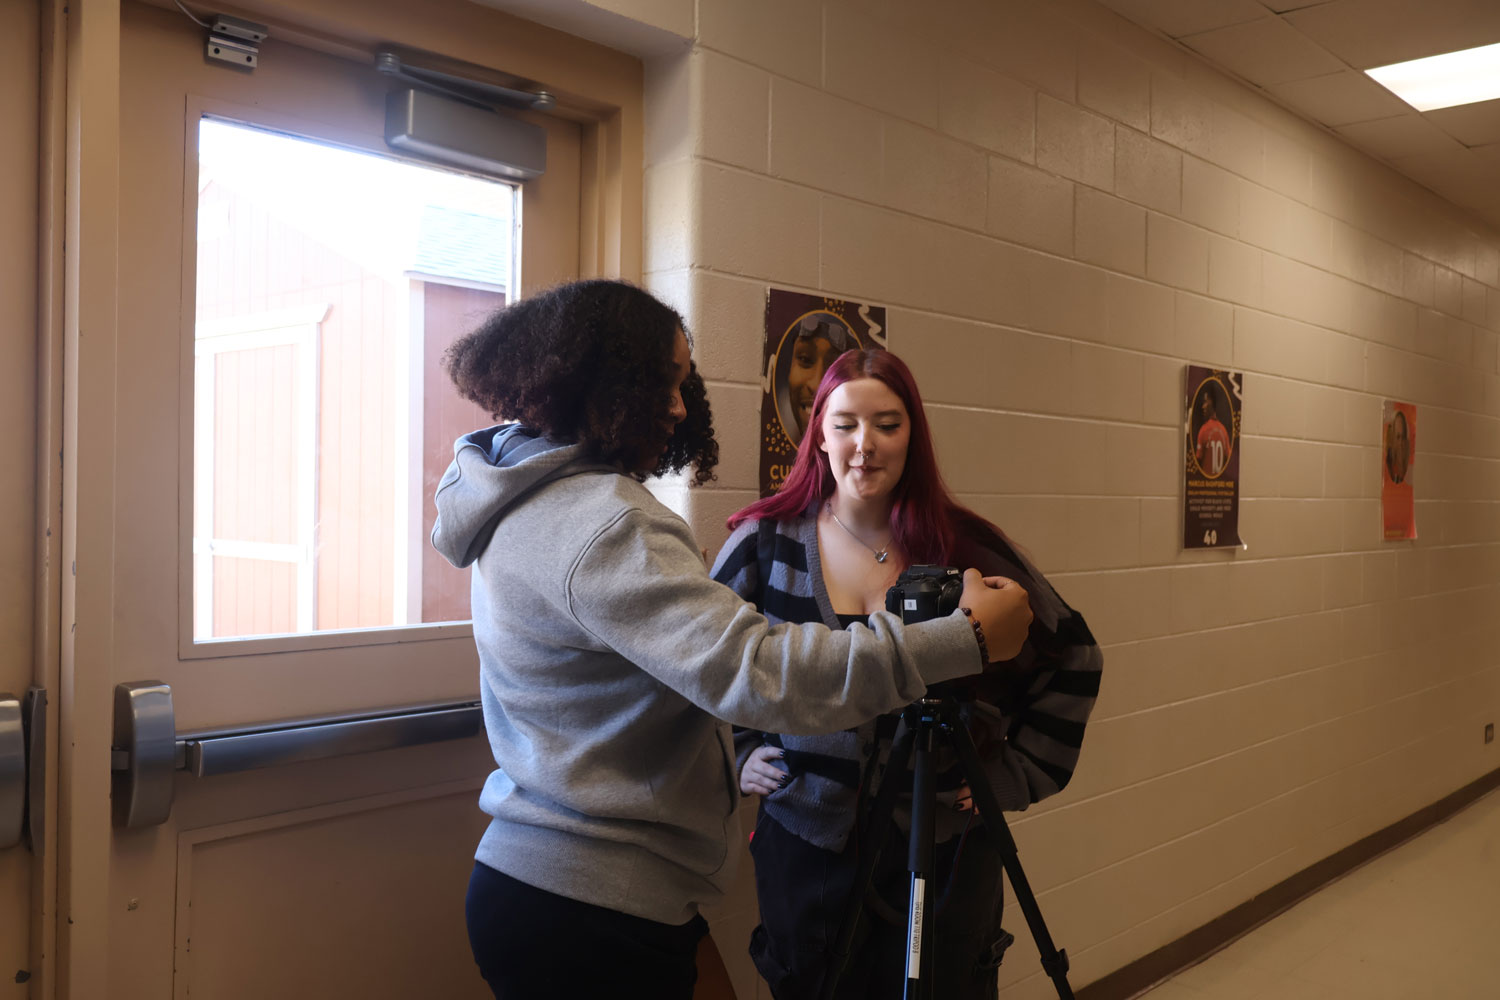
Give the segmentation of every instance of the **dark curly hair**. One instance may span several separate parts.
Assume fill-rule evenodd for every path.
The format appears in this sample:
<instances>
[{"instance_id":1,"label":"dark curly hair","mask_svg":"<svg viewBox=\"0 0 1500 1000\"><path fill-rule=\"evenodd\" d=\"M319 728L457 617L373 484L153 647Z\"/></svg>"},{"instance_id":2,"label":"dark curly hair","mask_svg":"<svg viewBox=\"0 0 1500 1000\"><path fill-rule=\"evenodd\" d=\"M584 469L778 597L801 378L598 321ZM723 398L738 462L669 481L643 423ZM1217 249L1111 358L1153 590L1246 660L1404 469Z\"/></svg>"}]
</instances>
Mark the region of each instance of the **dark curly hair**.
<instances>
[{"instance_id":1,"label":"dark curly hair","mask_svg":"<svg viewBox=\"0 0 1500 1000\"><path fill-rule=\"evenodd\" d=\"M563 284L502 308L446 350L443 366L461 395L489 411L498 420L513 420L556 441L581 444L592 459L619 466L642 479L695 466L694 484L702 485L712 480L719 455L705 385L694 364L680 391L686 413L661 451L675 379L674 354L677 330L690 337L680 314L641 289L623 281L595 279Z\"/></svg>"}]
</instances>

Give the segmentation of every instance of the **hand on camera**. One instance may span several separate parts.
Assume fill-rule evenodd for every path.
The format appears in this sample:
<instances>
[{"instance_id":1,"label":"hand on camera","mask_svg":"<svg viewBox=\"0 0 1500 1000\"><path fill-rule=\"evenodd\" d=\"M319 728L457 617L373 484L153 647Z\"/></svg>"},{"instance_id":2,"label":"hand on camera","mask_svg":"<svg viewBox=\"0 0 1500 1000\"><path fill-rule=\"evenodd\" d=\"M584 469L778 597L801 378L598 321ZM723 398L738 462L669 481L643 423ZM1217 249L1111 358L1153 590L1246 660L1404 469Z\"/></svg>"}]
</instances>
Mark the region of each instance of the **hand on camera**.
<instances>
[{"instance_id":1,"label":"hand on camera","mask_svg":"<svg viewBox=\"0 0 1500 1000\"><path fill-rule=\"evenodd\" d=\"M779 748L763 744L752 752L741 772L740 779L740 789L743 794L769 795L784 786L789 777L788 773L782 768L772 762L781 760L785 752Z\"/></svg>"},{"instance_id":2,"label":"hand on camera","mask_svg":"<svg viewBox=\"0 0 1500 1000\"><path fill-rule=\"evenodd\" d=\"M1027 591L1013 580L1001 576L981 577L978 570L970 568L964 572L960 605L969 609L982 628L990 662L1001 662L1011 659L1019 653L1027 637L1032 617Z\"/></svg>"}]
</instances>

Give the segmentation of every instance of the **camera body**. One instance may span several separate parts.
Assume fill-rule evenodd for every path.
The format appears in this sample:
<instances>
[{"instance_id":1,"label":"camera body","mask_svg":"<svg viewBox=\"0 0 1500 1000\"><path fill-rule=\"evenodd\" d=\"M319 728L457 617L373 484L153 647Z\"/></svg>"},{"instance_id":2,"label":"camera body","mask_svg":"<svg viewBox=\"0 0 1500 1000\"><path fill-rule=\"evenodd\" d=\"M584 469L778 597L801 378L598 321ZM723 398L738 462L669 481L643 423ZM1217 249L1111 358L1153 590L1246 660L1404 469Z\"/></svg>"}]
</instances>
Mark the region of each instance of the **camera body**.
<instances>
[{"instance_id":1,"label":"camera body","mask_svg":"<svg viewBox=\"0 0 1500 1000\"><path fill-rule=\"evenodd\" d=\"M886 593L886 610L901 617L904 623L909 624L945 617L958 608L963 586L960 570L952 567L929 565L914 565L906 569Z\"/></svg>"}]
</instances>

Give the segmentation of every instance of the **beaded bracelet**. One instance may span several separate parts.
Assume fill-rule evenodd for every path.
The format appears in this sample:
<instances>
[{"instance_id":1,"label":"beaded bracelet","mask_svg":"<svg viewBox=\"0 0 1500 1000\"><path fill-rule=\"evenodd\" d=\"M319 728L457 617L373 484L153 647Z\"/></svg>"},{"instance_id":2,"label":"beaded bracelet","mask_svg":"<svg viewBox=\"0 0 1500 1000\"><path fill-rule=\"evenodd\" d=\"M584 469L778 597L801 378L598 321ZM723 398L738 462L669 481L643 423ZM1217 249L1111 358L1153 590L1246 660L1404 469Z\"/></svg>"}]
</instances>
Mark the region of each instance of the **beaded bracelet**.
<instances>
[{"instance_id":1,"label":"beaded bracelet","mask_svg":"<svg viewBox=\"0 0 1500 1000\"><path fill-rule=\"evenodd\" d=\"M968 607L960 607L959 609L968 619L972 627L982 657L982 661L986 666L991 662L983 630L979 621Z\"/></svg>"}]
</instances>

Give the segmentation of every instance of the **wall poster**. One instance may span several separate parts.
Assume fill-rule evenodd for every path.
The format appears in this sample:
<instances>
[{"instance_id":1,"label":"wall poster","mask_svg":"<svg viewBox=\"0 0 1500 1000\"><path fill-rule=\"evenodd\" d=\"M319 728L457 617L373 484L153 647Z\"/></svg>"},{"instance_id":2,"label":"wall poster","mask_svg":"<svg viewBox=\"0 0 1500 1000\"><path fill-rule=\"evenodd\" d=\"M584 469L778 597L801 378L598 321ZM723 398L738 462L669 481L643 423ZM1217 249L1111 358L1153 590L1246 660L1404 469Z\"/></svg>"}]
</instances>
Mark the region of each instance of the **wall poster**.
<instances>
[{"instance_id":1,"label":"wall poster","mask_svg":"<svg viewBox=\"0 0 1500 1000\"><path fill-rule=\"evenodd\" d=\"M773 288L768 290L765 315L765 344L762 387L763 393L760 459L760 495L765 497L781 489L809 420L814 395L826 369L838 355L850 349L886 348L886 308L810 294Z\"/></svg>"},{"instance_id":2,"label":"wall poster","mask_svg":"<svg viewBox=\"0 0 1500 1000\"><path fill-rule=\"evenodd\" d=\"M1243 374L1191 365L1186 366L1184 422L1185 446L1184 549L1236 547L1242 545L1238 530L1239 480Z\"/></svg>"},{"instance_id":3,"label":"wall poster","mask_svg":"<svg viewBox=\"0 0 1500 1000\"><path fill-rule=\"evenodd\" d=\"M1414 482L1416 458L1416 405L1387 400L1383 403L1382 426L1381 498L1384 540L1413 539L1417 537L1414 512Z\"/></svg>"}]
</instances>

